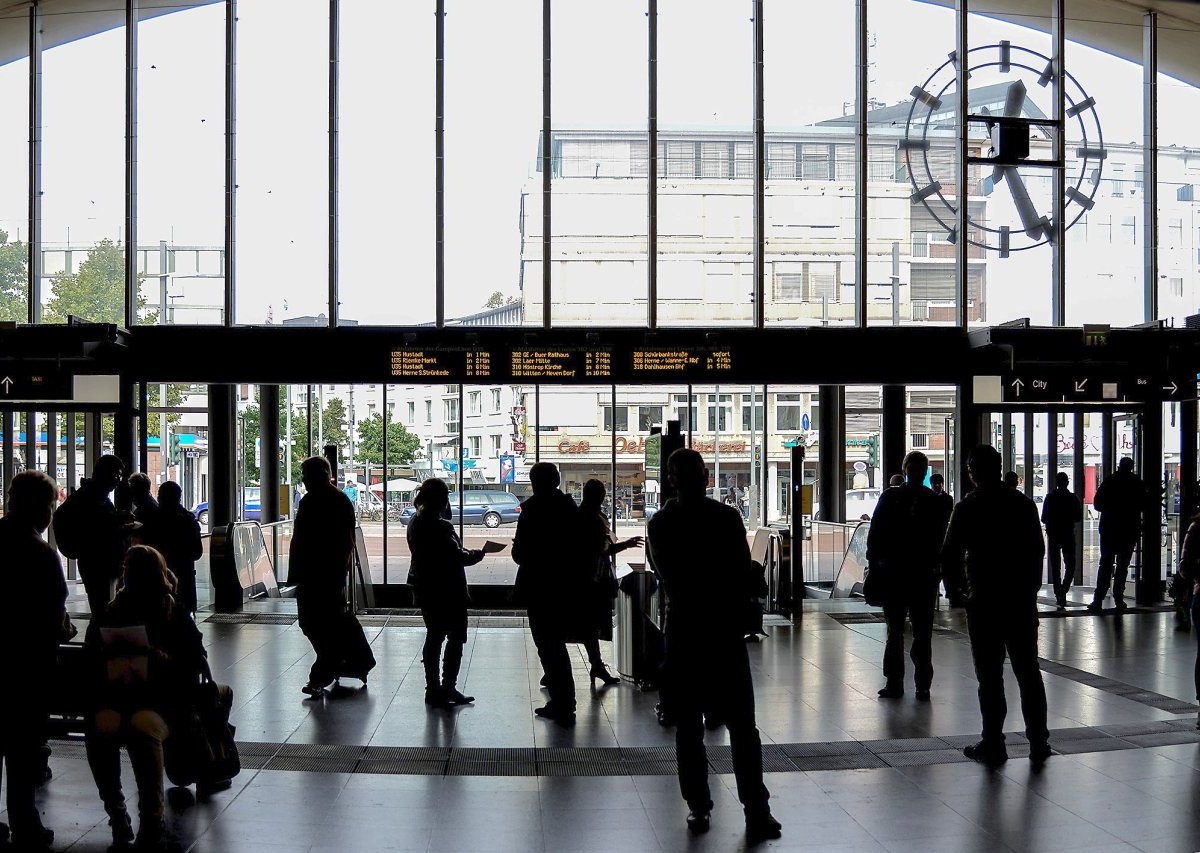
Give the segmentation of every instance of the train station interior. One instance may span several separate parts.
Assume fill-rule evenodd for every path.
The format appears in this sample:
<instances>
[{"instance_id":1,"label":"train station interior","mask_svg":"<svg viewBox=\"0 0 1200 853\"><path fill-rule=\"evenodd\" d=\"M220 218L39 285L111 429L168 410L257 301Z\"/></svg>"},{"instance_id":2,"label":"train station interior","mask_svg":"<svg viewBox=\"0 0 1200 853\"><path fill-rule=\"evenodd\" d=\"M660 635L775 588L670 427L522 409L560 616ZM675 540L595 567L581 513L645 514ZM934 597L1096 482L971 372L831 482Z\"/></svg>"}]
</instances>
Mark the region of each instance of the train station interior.
<instances>
[{"instance_id":1,"label":"train station interior","mask_svg":"<svg viewBox=\"0 0 1200 853\"><path fill-rule=\"evenodd\" d=\"M202 532L196 619L216 682L230 685L241 769L226 791L168 790L166 822L173 849L192 851L1050 851L1200 851L1200 666L1181 573L1183 537L1200 508L1200 57L1200 4L1178 0L844 0L817 8L799 0L124 0L0 0L0 81L10 119L0 125L0 477L6 514L14 475L43 470L68 498L106 454L158 485L173 480ZM615 539L642 537L674 492L665 461L678 446L699 450L709 471L708 496L740 513L752 558L765 568L761 631L747 637L766 783L781 839L747 836L726 727L706 731L714 805L710 832L688 832L674 742L646 650L666 607L653 562L641 542L614 557L613 633L600 649L619 684L597 682L582 645L568 645L579 702L573 727L534 716L547 699L510 548L536 463L553 462L573 499L599 479ZM967 458L986 443L1039 512L1061 474L1081 501L1071 588L1060 603L1049 573L1039 596L1038 659L1047 692L1051 758L1031 762L1014 675L1006 666L1008 762L989 768L963 755L982 725L966 613L938 588L931 697L882 700L885 617L865 600L866 540L877 504L914 450L957 502L973 489ZM345 597L379 661L366 683L348 677L316 699L301 692L315 655L299 624L291 546L305 458L325 456L358 524ZM475 702L448 710L426 704L422 618L409 584L414 491L431 477L448 485L451 522L466 548L503 545L466 570L472 605L459 685ZM50 771L35 796L56 850L106 851L112 839L67 679L51 701ZM1102 557L1097 490L1127 458L1144 488L1126 595L1091 607ZM61 558L80 643L93 619L76 560ZM0 576L23 570L0 552Z\"/></svg>"}]
</instances>

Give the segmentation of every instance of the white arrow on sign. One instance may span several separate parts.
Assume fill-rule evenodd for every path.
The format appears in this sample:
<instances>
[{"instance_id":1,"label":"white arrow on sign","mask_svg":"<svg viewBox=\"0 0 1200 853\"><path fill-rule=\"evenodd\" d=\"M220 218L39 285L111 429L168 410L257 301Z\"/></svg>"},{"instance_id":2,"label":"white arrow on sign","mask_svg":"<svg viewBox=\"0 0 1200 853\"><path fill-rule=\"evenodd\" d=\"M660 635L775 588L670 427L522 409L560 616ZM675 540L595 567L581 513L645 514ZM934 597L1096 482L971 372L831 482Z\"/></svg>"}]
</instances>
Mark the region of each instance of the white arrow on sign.
<instances>
[{"instance_id":1,"label":"white arrow on sign","mask_svg":"<svg viewBox=\"0 0 1200 853\"><path fill-rule=\"evenodd\" d=\"M1170 385L1164 385L1163 388L1164 391L1169 391L1173 396L1178 390L1178 385L1173 381L1171 381Z\"/></svg>"},{"instance_id":2,"label":"white arrow on sign","mask_svg":"<svg viewBox=\"0 0 1200 853\"><path fill-rule=\"evenodd\" d=\"M1020 395L1021 389L1025 383L1021 379L1017 378L1010 383L1013 388L1015 392L1015 396L1019 397Z\"/></svg>"},{"instance_id":3,"label":"white arrow on sign","mask_svg":"<svg viewBox=\"0 0 1200 853\"><path fill-rule=\"evenodd\" d=\"M3 386L6 394L10 393L13 382L10 376L5 376L0 382Z\"/></svg>"},{"instance_id":4,"label":"white arrow on sign","mask_svg":"<svg viewBox=\"0 0 1200 853\"><path fill-rule=\"evenodd\" d=\"M1088 379L1084 378L1086 379L1078 380L1075 384L1075 390L1078 394L1084 392L1088 381Z\"/></svg>"}]
</instances>

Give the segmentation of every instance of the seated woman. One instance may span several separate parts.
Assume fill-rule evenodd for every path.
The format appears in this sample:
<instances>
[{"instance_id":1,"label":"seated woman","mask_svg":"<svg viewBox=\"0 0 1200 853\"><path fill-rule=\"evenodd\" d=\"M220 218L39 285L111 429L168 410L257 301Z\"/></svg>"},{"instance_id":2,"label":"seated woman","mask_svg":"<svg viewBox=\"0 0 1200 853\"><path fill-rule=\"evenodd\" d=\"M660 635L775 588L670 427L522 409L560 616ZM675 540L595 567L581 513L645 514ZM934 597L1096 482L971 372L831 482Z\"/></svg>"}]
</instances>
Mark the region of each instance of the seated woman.
<instances>
[{"instance_id":1,"label":"seated woman","mask_svg":"<svg viewBox=\"0 0 1200 853\"><path fill-rule=\"evenodd\" d=\"M184 609L175 607L175 581L159 551L140 544L129 549L124 559L122 587L99 621L98 630L90 631L87 644L96 662L95 713L86 740L88 760L112 830L115 849L129 845L135 839L121 786L120 745L126 745L137 783L139 820L137 844L140 849L159 849L164 843L164 745L171 721L188 712L200 674L208 668L201 634Z\"/></svg>"}]
</instances>

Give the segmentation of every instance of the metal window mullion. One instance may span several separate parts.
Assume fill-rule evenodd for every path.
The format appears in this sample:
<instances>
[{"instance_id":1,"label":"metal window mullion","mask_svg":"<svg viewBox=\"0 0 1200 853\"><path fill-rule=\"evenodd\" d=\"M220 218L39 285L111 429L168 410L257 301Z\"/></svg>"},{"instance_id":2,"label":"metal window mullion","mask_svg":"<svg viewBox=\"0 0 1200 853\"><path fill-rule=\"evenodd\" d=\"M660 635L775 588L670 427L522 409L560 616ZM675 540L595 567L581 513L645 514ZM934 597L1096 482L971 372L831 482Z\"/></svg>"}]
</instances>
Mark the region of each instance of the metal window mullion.
<instances>
[{"instance_id":1,"label":"metal window mullion","mask_svg":"<svg viewBox=\"0 0 1200 853\"><path fill-rule=\"evenodd\" d=\"M763 0L752 0L754 63L754 202L753 292L755 328L765 328L765 178L766 174L765 151L764 64L764 43ZM730 174L736 177L736 160Z\"/></svg>"},{"instance_id":2,"label":"metal window mullion","mask_svg":"<svg viewBox=\"0 0 1200 853\"><path fill-rule=\"evenodd\" d=\"M956 171L957 196L955 258L955 266L957 281L956 310L958 325L965 330L969 326L967 304L969 292L967 270L969 229L968 150L969 129L967 119L969 112L968 69L968 0L955 0L956 28L956 141L957 154Z\"/></svg>"},{"instance_id":3,"label":"metal window mullion","mask_svg":"<svg viewBox=\"0 0 1200 853\"><path fill-rule=\"evenodd\" d=\"M340 173L339 169L340 47L340 0L329 0L328 138L328 322L329 328L337 328L340 319L338 286L339 268L339 189Z\"/></svg>"},{"instance_id":4,"label":"metal window mullion","mask_svg":"<svg viewBox=\"0 0 1200 853\"><path fill-rule=\"evenodd\" d=\"M1066 189L1065 56L1066 0L1053 0L1052 34L1053 70L1053 95L1052 112L1055 123L1054 129L1054 158L1059 165L1052 171L1053 185L1051 240L1052 250L1052 325L1065 326L1066 286L1066 249L1065 245L1066 223Z\"/></svg>"},{"instance_id":5,"label":"metal window mullion","mask_svg":"<svg viewBox=\"0 0 1200 853\"><path fill-rule=\"evenodd\" d=\"M226 16L225 48L226 54L225 85L225 231L224 237L225 267L224 323L227 327L235 324L236 264L236 65L237 0L225 0Z\"/></svg>"},{"instance_id":6,"label":"metal window mullion","mask_svg":"<svg viewBox=\"0 0 1200 853\"><path fill-rule=\"evenodd\" d=\"M552 83L551 60L551 0L543 0L542 41L542 133L543 143L541 147L542 191L542 327L549 329L552 324L551 241L552 225L552 181L553 149L551 114L551 87Z\"/></svg>"},{"instance_id":7,"label":"metal window mullion","mask_svg":"<svg viewBox=\"0 0 1200 853\"><path fill-rule=\"evenodd\" d=\"M869 57L868 18L867 0L857 0L855 41L856 59L856 92L855 125L856 152L855 195L855 319L857 328L867 328L868 213L867 184L868 171L868 128L866 114L868 105Z\"/></svg>"},{"instance_id":8,"label":"metal window mullion","mask_svg":"<svg viewBox=\"0 0 1200 853\"><path fill-rule=\"evenodd\" d=\"M1156 12L1148 11L1143 18L1143 189L1144 322L1159 320L1158 287L1158 193L1157 170L1158 144L1158 17Z\"/></svg>"},{"instance_id":9,"label":"metal window mullion","mask_svg":"<svg viewBox=\"0 0 1200 853\"><path fill-rule=\"evenodd\" d=\"M647 201L647 248L648 256L647 275L647 324L649 329L657 328L658 318L657 305L658 289L657 274L658 208L657 201L658 167L658 145L657 104L658 86L657 63L658 44L657 35L657 0L648 0L648 69L648 102L647 125L648 148Z\"/></svg>"},{"instance_id":10,"label":"metal window mullion","mask_svg":"<svg viewBox=\"0 0 1200 853\"><path fill-rule=\"evenodd\" d=\"M611 386L611 402L612 420L610 434L610 489L612 516L612 528L615 535L618 525L618 521L616 512L618 483L617 476L617 451L616 442L617 420L616 412L617 404L617 387L614 382Z\"/></svg>"},{"instance_id":11,"label":"metal window mullion","mask_svg":"<svg viewBox=\"0 0 1200 853\"><path fill-rule=\"evenodd\" d=\"M444 165L445 53L445 0L437 0L435 12L435 328L445 327L444 201L445 185Z\"/></svg>"},{"instance_id":12,"label":"metal window mullion","mask_svg":"<svg viewBox=\"0 0 1200 853\"><path fill-rule=\"evenodd\" d=\"M27 317L31 324L41 322L42 245L42 104L43 100L41 12L38 0L32 0L29 10L29 82L28 197L27 275Z\"/></svg>"},{"instance_id":13,"label":"metal window mullion","mask_svg":"<svg viewBox=\"0 0 1200 853\"><path fill-rule=\"evenodd\" d=\"M382 386L383 433L382 438L382 459L383 463L382 488L383 509L382 514L382 555L383 567L382 582L386 586L388 582L388 558L389 512L388 491L387 487L389 478L389 445L388 386L385 382Z\"/></svg>"},{"instance_id":14,"label":"metal window mullion","mask_svg":"<svg viewBox=\"0 0 1200 853\"><path fill-rule=\"evenodd\" d=\"M137 258L137 117L138 107L138 38L140 10L140 0L126 0L125 139L125 242L124 263L125 285L124 325L131 329L137 322L138 279Z\"/></svg>"}]
</instances>

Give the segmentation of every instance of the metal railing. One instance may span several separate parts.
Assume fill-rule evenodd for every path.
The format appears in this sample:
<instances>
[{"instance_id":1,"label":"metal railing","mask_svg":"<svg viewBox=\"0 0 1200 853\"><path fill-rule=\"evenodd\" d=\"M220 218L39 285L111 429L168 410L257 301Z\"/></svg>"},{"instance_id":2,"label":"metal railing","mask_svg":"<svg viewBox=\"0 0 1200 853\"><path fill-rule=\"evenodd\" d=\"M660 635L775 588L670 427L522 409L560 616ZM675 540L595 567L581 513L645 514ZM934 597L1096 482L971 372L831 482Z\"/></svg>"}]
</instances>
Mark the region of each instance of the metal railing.
<instances>
[{"instance_id":1,"label":"metal railing","mask_svg":"<svg viewBox=\"0 0 1200 853\"><path fill-rule=\"evenodd\" d=\"M832 588L855 532L865 522L839 523L814 520L806 530L806 535L802 543L793 543L793 547L800 545L803 549L803 582L807 585Z\"/></svg>"}]
</instances>

